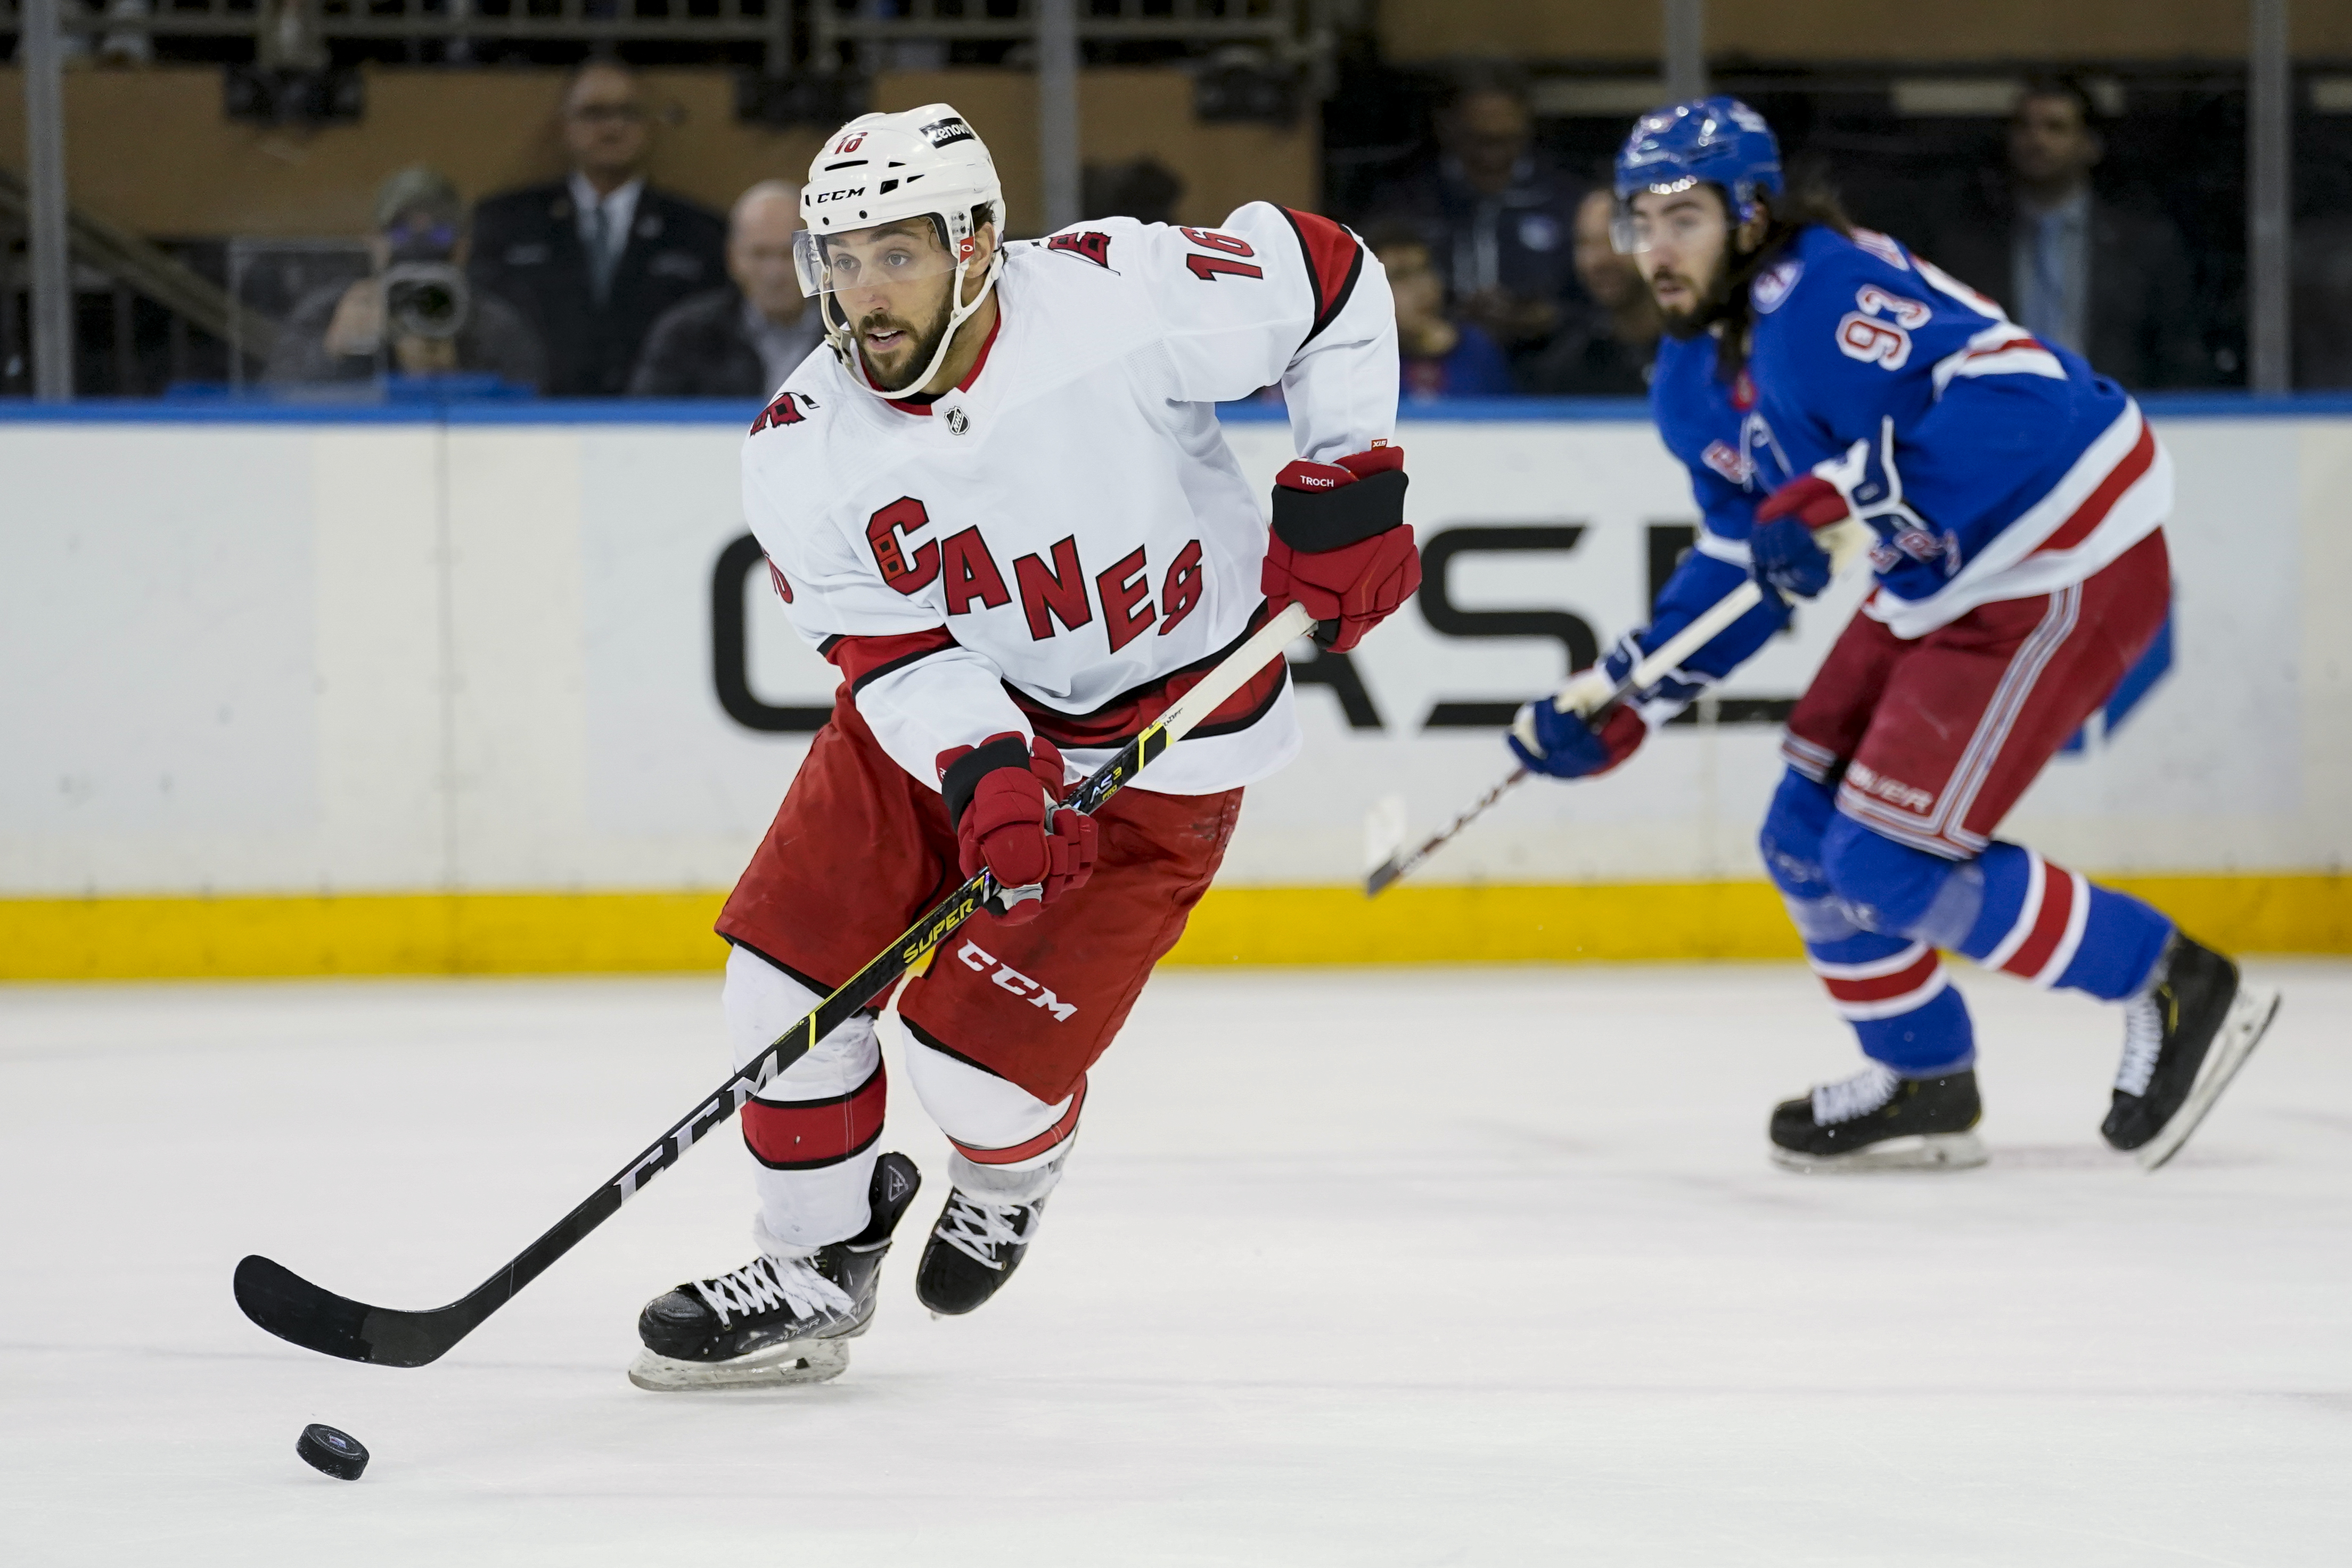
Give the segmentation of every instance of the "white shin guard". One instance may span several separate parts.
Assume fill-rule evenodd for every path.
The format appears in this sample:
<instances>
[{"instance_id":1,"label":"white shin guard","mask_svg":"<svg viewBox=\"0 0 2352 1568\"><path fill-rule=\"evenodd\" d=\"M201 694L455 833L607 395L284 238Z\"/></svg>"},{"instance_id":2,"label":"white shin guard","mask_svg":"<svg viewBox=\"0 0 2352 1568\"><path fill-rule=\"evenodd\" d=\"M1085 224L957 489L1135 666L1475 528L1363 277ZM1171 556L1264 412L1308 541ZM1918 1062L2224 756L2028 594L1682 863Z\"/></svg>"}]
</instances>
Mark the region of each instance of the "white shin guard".
<instances>
[{"instance_id":1,"label":"white shin guard","mask_svg":"<svg viewBox=\"0 0 2352 1568\"><path fill-rule=\"evenodd\" d=\"M953 1145L949 1163L951 1182L964 1191L999 1203L1034 1205L1057 1186L1076 1128L1085 1085L1057 1103L1045 1103L1009 1082L908 1038L905 1061L908 1073L926 1110Z\"/></svg>"},{"instance_id":2,"label":"white shin guard","mask_svg":"<svg viewBox=\"0 0 2352 1568\"><path fill-rule=\"evenodd\" d=\"M754 1184L759 1202L752 1233L761 1251L778 1257L806 1256L824 1245L856 1235L869 1223L868 1190L878 1149L878 1142L832 1165L787 1170L755 1166ZM728 957L721 1000L735 1065L740 1068L824 998L749 950L735 946ZM762 1088L755 1101L778 1105L845 1097L866 1084L880 1066L880 1054L873 1019L861 1015L843 1025Z\"/></svg>"}]
</instances>

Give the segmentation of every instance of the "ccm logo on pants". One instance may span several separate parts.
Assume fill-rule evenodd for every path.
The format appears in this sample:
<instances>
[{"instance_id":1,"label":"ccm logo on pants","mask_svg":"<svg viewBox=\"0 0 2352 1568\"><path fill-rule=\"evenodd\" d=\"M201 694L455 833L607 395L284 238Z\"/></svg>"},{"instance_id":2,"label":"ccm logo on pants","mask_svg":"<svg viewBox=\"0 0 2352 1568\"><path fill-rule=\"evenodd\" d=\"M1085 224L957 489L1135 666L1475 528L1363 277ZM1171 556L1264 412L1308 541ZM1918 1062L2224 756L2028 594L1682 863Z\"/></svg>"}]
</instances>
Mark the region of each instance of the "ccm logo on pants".
<instances>
[{"instance_id":1,"label":"ccm logo on pants","mask_svg":"<svg viewBox=\"0 0 2352 1568\"><path fill-rule=\"evenodd\" d=\"M994 967L993 984L1013 995L1029 999L1031 1005L1049 1011L1056 1022L1067 1020L1076 1010L1076 1004L1064 1002L1047 988L1000 961L970 940L965 940L956 956L968 968L979 973L986 973Z\"/></svg>"}]
</instances>

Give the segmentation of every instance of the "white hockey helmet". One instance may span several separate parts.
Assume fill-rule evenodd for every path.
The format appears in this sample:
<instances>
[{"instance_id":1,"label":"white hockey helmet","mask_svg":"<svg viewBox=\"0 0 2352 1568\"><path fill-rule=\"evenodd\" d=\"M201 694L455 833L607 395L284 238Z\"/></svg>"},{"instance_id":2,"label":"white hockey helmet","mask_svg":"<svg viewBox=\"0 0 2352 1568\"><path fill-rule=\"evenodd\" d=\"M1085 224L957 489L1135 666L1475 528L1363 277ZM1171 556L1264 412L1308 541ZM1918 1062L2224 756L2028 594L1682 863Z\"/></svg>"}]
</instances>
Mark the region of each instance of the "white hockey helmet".
<instances>
[{"instance_id":1,"label":"white hockey helmet","mask_svg":"<svg viewBox=\"0 0 2352 1568\"><path fill-rule=\"evenodd\" d=\"M817 298L827 340L854 382L886 398L896 394L873 387L860 364L849 321L836 309L832 295L864 261L846 248L829 246L828 241L863 230L924 217L935 225L940 249L901 257L892 277L903 279L952 271L950 319L930 362L901 392L927 384L944 361L957 331L986 298L1002 268L1004 209L1001 183L987 149L962 117L943 102L905 111L866 114L835 131L813 161L802 197L803 229L795 237L796 270L804 295ZM976 246L975 212L996 228L999 243L980 289L967 304L961 296Z\"/></svg>"}]
</instances>

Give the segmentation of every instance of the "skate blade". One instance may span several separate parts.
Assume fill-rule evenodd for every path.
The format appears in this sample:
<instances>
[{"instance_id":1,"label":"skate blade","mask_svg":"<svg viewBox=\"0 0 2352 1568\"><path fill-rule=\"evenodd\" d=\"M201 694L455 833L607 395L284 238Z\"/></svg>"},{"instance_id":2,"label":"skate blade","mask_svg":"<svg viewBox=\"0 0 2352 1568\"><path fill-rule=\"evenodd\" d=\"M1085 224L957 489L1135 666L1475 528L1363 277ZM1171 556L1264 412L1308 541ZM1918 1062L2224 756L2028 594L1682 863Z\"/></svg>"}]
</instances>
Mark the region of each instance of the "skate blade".
<instances>
[{"instance_id":1,"label":"skate blade","mask_svg":"<svg viewBox=\"0 0 2352 1568\"><path fill-rule=\"evenodd\" d=\"M1959 1170L1984 1166L1990 1157L1984 1145L1972 1131L1951 1134L1921 1134L1889 1139L1844 1155L1817 1155L1773 1145L1771 1153L1772 1163L1783 1169L1811 1174Z\"/></svg>"},{"instance_id":2,"label":"skate blade","mask_svg":"<svg viewBox=\"0 0 2352 1568\"><path fill-rule=\"evenodd\" d=\"M2242 987L2232 1001L2190 1093L2170 1120L2135 1154L2144 1170L2151 1172L2162 1166L2185 1145L2267 1031L2282 1003L2280 992L2252 990Z\"/></svg>"},{"instance_id":3,"label":"skate blade","mask_svg":"<svg viewBox=\"0 0 2352 1568\"><path fill-rule=\"evenodd\" d=\"M839 1376L848 1366L849 1347L838 1339L789 1341L722 1363L706 1363L670 1358L643 1348L626 1373L631 1383L642 1389L657 1392L766 1387L817 1383Z\"/></svg>"}]
</instances>

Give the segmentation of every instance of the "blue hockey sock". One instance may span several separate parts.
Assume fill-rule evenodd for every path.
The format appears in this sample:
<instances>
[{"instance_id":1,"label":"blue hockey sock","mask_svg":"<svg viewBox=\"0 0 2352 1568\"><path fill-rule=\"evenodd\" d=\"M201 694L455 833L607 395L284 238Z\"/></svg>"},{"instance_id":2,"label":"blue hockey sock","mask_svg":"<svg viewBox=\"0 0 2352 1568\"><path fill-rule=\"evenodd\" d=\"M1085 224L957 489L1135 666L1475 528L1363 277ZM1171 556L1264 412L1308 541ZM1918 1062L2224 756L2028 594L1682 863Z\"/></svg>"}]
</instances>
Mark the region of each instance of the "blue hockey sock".
<instances>
[{"instance_id":1,"label":"blue hockey sock","mask_svg":"<svg viewBox=\"0 0 2352 1568\"><path fill-rule=\"evenodd\" d=\"M1767 871L1783 895L1811 962L1839 1013L1852 1024L1864 1055L1907 1077L1928 1077L1962 1070L1973 1061L1973 1028L1960 994L1951 987L1935 947L1913 937L1864 929L1853 906L1832 885L1823 861L1825 839L1840 828L1828 788L1791 769L1783 779L1759 840Z\"/></svg>"},{"instance_id":2,"label":"blue hockey sock","mask_svg":"<svg viewBox=\"0 0 2352 1568\"><path fill-rule=\"evenodd\" d=\"M1829 993L1832 1007L1853 1026L1864 1054L1906 1077L1930 1077L1964 1069L1974 1061L1972 1024L1959 991L1951 988L1938 953L1924 943L1867 931L1839 941L1806 944L1809 960Z\"/></svg>"},{"instance_id":3,"label":"blue hockey sock","mask_svg":"<svg viewBox=\"0 0 2352 1568\"><path fill-rule=\"evenodd\" d=\"M1996 841L1979 860L1983 877L1983 904L1958 948L1988 968L2002 969L2040 987L2076 989L2109 1001L2126 999L2145 986L2174 929L2167 916L2138 899L2095 884L2019 845Z\"/></svg>"}]
</instances>

